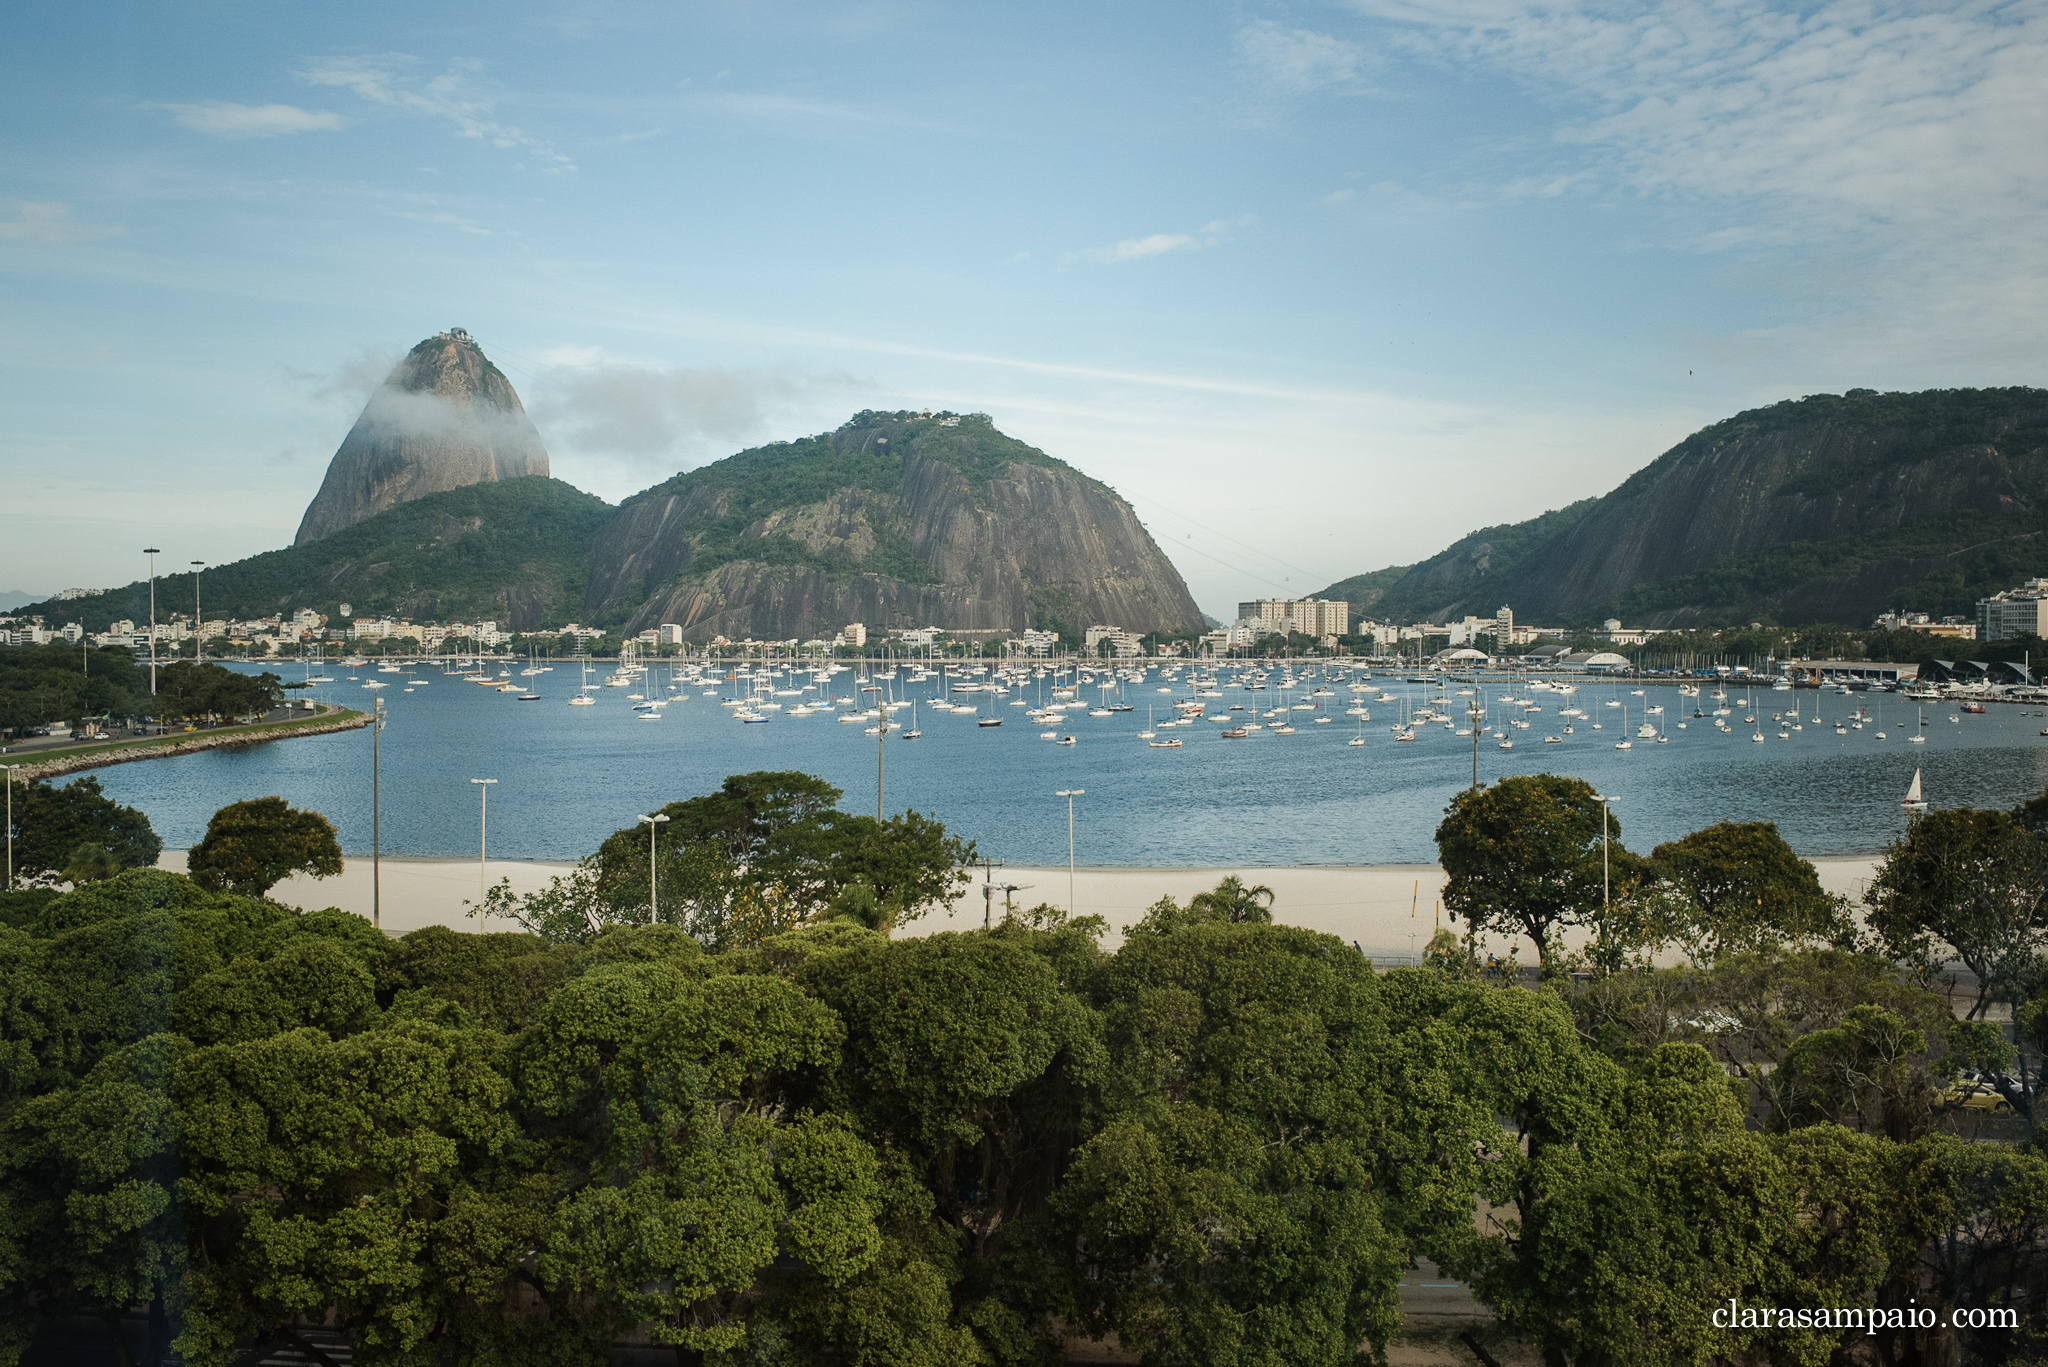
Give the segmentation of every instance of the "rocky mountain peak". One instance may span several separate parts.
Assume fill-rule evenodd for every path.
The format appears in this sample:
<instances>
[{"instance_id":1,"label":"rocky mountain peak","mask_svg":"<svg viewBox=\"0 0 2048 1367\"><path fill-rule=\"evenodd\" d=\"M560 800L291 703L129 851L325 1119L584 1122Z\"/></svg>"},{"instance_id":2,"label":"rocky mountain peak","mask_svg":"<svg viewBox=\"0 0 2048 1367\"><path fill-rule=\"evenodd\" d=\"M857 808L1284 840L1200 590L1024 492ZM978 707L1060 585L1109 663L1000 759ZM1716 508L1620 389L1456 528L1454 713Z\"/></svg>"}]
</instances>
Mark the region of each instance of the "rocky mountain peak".
<instances>
[{"instance_id":1,"label":"rocky mountain peak","mask_svg":"<svg viewBox=\"0 0 2048 1367\"><path fill-rule=\"evenodd\" d=\"M405 501L474 484L551 473L545 447L510 382L463 328L452 328L417 344L394 368L371 397L329 465L322 487L305 513L294 544L313 542Z\"/></svg>"}]
</instances>

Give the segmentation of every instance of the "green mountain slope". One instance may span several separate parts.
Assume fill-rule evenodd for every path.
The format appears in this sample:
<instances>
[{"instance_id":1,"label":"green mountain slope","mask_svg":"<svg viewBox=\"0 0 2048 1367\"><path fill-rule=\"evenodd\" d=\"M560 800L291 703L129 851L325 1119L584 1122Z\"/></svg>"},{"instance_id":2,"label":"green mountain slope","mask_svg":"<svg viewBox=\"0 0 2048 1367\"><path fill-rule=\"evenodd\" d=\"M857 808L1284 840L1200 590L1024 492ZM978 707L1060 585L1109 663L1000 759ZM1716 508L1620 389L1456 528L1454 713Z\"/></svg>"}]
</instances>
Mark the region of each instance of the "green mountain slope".
<instances>
[{"instance_id":1,"label":"green mountain slope","mask_svg":"<svg viewBox=\"0 0 2048 1367\"><path fill-rule=\"evenodd\" d=\"M1145 631L1198 631L1203 620L1179 576L1124 501L1105 485L995 428L984 415L863 412L834 432L757 448L688 472L625 501L594 549L587 614L592 621L634 628L673 621L695 637L809 639L858 620L872 628L927 626L986 631L1049 627L1073 634L1092 622Z\"/></svg>"},{"instance_id":2,"label":"green mountain slope","mask_svg":"<svg viewBox=\"0 0 2048 1367\"><path fill-rule=\"evenodd\" d=\"M1654 626L1707 626L1746 621L1861 623L1889 607L1966 614L1978 598L2048 569L2048 390L2009 388L1810 396L1737 415L1693 434L1608 494L1525 522L1479 531L1386 584L1373 615L1403 619L1489 615L1505 603L1523 620L1581 626L1608 616Z\"/></svg>"},{"instance_id":3,"label":"green mountain slope","mask_svg":"<svg viewBox=\"0 0 2048 1367\"><path fill-rule=\"evenodd\" d=\"M408 501L316 541L205 569L199 586L204 616L254 618L304 607L334 615L340 602L349 602L356 617L387 615L426 620L493 620L521 629L560 624L579 615L586 592L590 545L614 512L604 501L552 478L535 476L472 485ZM88 598L47 602L28 608L54 625L75 620L94 632L121 618L143 622L149 609L147 580ZM193 610L194 575L188 573L162 575L156 585L158 617Z\"/></svg>"}]
</instances>

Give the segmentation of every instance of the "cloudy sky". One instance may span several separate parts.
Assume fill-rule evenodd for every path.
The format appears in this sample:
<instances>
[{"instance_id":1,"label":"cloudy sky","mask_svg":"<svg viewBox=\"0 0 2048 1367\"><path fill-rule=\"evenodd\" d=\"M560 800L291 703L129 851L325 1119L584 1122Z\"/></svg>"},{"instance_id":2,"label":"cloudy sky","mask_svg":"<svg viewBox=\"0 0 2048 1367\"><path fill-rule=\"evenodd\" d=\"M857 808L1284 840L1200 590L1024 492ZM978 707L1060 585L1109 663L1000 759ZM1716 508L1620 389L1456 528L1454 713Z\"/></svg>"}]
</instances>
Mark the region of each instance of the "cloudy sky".
<instances>
[{"instance_id":1,"label":"cloudy sky","mask_svg":"<svg viewBox=\"0 0 2048 1367\"><path fill-rule=\"evenodd\" d=\"M1549 0L1364 0L1293 4L553 3L156 3L12 7L0 43L0 590L115 584L142 572L141 545L216 563L286 543L370 384L410 344L449 325L467 326L519 387L565 479L612 499L750 444L832 428L861 407L977 409L1130 497L1209 609L1427 555L1463 533L1604 491L1694 428L1748 406L1825 390L2041 383L2048 316L2048 3L1672 3L1650 7Z\"/></svg>"}]
</instances>

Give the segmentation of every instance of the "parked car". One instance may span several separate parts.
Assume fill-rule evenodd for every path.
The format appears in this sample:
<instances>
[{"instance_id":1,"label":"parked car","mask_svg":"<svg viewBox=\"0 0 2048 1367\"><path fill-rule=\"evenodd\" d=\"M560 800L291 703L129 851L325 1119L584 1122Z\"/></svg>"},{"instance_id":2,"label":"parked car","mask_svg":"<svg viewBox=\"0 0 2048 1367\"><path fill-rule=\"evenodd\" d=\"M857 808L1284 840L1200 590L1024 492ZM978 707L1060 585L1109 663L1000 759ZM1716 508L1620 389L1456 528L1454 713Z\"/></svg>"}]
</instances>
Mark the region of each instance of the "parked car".
<instances>
[{"instance_id":1,"label":"parked car","mask_svg":"<svg viewBox=\"0 0 2048 1367\"><path fill-rule=\"evenodd\" d=\"M1937 1091L1934 1104L1940 1109L1985 1112L1998 1115L2008 1115L2014 1110L2012 1104L1990 1083L1967 1079L1960 1079Z\"/></svg>"}]
</instances>

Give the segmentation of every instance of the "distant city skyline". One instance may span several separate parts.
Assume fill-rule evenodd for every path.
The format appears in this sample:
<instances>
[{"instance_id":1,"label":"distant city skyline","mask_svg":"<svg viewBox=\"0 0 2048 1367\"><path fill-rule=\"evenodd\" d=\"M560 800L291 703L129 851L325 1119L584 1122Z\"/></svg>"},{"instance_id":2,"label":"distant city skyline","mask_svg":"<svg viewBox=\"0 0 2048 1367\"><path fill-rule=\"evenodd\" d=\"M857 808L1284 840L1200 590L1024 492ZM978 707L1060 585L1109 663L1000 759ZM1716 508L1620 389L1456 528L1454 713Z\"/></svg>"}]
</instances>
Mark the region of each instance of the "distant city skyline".
<instances>
[{"instance_id":1,"label":"distant city skyline","mask_svg":"<svg viewBox=\"0 0 2048 1367\"><path fill-rule=\"evenodd\" d=\"M1745 408L1812 392L2039 383L2048 253L2042 239L2048 14L2038 5L1665 5L1649 10L1445 0L1204 8L1054 4L1013 13L876 0L720 11L580 3L279 10L243 4L23 10L0 57L0 300L4 302L1 589L42 593L139 579L143 544L217 564L285 545L369 389L408 346L450 325L467 327L520 390L561 478L611 500L750 445L832 429L860 408L973 409L1129 497L1210 615L1433 553L1464 533L1604 492L1694 429Z\"/></svg>"}]
</instances>

